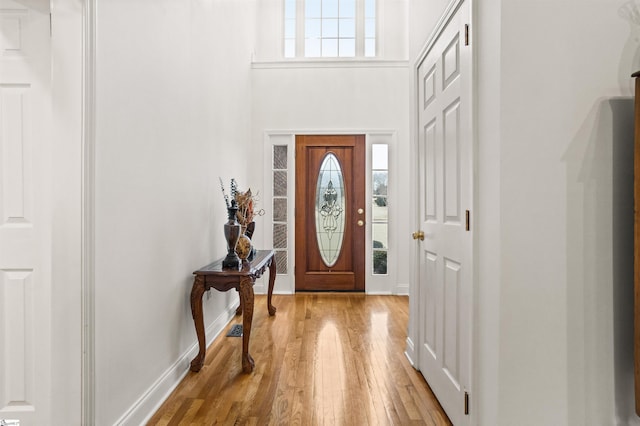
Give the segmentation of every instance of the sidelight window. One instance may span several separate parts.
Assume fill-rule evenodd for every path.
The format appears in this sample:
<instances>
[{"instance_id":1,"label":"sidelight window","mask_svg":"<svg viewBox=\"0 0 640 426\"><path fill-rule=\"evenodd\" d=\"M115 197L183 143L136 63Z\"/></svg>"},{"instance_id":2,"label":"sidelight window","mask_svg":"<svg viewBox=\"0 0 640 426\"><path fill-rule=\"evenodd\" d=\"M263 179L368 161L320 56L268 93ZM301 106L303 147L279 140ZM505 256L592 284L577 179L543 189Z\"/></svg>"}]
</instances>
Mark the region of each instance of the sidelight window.
<instances>
[{"instance_id":1,"label":"sidelight window","mask_svg":"<svg viewBox=\"0 0 640 426\"><path fill-rule=\"evenodd\" d=\"M388 242L388 159L388 144L372 144L372 231L373 253L372 266L373 264L373 274L387 274Z\"/></svg>"},{"instance_id":2,"label":"sidelight window","mask_svg":"<svg viewBox=\"0 0 640 426\"><path fill-rule=\"evenodd\" d=\"M276 267L278 274L288 274L288 269L287 259L288 257L288 237L287 233L288 213L288 192L287 188L288 174L288 145L273 145L273 156L272 168L273 178L273 239L273 247L275 251Z\"/></svg>"}]
</instances>

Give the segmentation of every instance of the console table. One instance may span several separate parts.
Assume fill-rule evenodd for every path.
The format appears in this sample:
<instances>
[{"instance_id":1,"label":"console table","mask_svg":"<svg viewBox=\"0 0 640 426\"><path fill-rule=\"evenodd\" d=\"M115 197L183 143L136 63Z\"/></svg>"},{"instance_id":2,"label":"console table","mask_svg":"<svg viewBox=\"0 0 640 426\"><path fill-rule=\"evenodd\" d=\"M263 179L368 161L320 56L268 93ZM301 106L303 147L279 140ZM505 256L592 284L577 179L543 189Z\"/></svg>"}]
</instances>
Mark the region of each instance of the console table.
<instances>
[{"instance_id":1,"label":"console table","mask_svg":"<svg viewBox=\"0 0 640 426\"><path fill-rule=\"evenodd\" d=\"M275 315L276 309L272 304L272 295L276 274L276 264L273 250L258 250L251 262L244 261L241 269L222 269L222 258L194 272L195 276L191 294L191 309L199 345L199 354L191 361L191 371L199 372L204 363L206 349L202 299L203 293L211 288L224 292L234 288L240 294L240 305L236 311L236 315L243 314L243 335L242 366L244 373L250 373L256 364L249 353L249 342L253 315L254 301L254 293L253 288L256 278L261 277L265 270L269 267L269 280L267 304L269 315Z\"/></svg>"}]
</instances>

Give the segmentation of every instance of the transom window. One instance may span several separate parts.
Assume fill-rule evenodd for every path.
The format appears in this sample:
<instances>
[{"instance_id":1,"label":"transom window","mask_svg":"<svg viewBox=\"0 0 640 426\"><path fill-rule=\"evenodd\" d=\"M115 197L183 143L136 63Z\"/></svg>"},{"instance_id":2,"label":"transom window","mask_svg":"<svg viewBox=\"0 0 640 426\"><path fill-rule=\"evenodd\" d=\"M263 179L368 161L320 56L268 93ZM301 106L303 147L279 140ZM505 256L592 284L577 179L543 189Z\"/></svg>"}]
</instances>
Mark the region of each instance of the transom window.
<instances>
[{"instance_id":1,"label":"transom window","mask_svg":"<svg viewBox=\"0 0 640 426\"><path fill-rule=\"evenodd\" d=\"M284 0L285 4L284 17L284 54L285 58L305 57L309 58L326 57L376 57L376 0Z\"/></svg>"}]
</instances>

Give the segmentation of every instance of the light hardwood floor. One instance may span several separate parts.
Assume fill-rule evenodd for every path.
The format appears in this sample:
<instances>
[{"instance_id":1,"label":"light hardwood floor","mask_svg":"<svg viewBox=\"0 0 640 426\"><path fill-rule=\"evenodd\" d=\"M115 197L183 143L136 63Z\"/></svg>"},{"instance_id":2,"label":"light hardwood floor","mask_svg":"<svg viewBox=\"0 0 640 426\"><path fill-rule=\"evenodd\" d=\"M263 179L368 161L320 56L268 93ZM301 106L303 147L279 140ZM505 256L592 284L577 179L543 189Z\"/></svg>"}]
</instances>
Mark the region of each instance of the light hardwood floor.
<instances>
[{"instance_id":1,"label":"light hardwood floor","mask_svg":"<svg viewBox=\"0 0 640 426\"><path fill-rule=\"evenodd\" d=\"M412 368L404 354L408 316L408 298L401 296L366 296L362 294L299 293L295 295L274 296L273 303L277 310L275 317L267 316L266 296L256 296L250 347L256 366L252 374L243 374L241 367L242 338L219 336L208 349L204 367L199 373L189 373L150 421L149 425L409 425L451 425L420 373ZM238 315L227 328L242 321Z\"/></svg>"}]
</instances>

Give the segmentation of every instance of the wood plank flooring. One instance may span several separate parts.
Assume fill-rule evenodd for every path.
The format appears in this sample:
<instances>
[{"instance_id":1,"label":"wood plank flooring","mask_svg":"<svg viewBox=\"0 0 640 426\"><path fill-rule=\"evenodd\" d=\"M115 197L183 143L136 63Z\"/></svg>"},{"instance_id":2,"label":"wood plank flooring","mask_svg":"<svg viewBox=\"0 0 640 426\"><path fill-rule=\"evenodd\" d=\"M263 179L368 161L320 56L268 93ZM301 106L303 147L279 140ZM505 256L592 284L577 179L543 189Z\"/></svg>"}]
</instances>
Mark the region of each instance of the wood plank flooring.
<instances>
[{"instance_id":1,"label":"wood plank flooring","mask_svg":"<svg viewBox=\"0 0 640 426\"><path fill-rule=\"evenodd\" d=\"M256 296L250 347L256 366L252 374L243 374L241 367L242 338L219 336L208 349L204 367L199 373L189 373L151 419L148 425L443 425L451 425L421 374L413 369L404 354L408 316L408 298L401 296L369 296L351 293L299 293L295 295L276 295L272 300L278 311L274 317L267 316L266 296ZM228 327L242 321L238 315Z\"/></svg>"}]
</instances>

